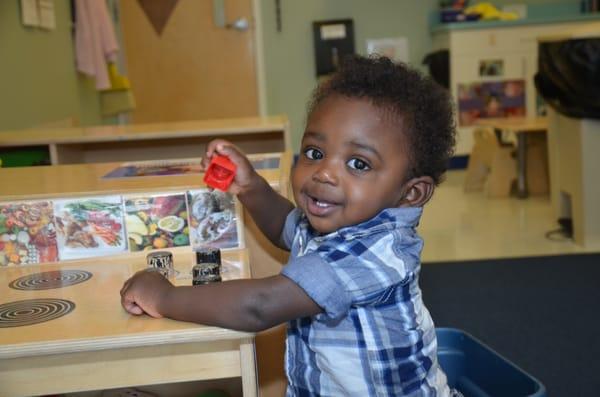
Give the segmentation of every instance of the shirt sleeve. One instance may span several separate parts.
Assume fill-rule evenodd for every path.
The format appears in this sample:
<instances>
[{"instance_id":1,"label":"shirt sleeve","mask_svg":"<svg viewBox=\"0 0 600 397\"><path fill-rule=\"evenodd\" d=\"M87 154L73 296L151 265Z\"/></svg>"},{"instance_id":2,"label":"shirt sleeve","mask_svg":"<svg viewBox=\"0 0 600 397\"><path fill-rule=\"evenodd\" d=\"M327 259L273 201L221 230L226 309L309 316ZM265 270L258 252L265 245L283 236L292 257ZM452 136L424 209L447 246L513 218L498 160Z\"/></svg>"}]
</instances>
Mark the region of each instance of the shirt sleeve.
<instances>
[{"instance_id":1,"label":"shirt sleeve","mask_svg":"<svg viewBox=\"0 0 600 397\"><path fill-rule=\"evenodd\" d=\"M362 306L380 304L390 297L394 289L408 284L414 277L415 266L418 266L418 258L403 254L399 247L410 242L397 233L386 233L370 239L355 240L326 248L320 253L331 266L344 287L345 291L351 298L351 305Z\"/></svg>"},{"instance_id":2,"label":"shirt sleeve","mask_svg":"<svg viewBox=\"0 0 600 397\"><path fill-rule=\"evenodd\" d=\"M320 247L317 251L299 257L291 258L289 263L284 267L281 274L289 278L302 288L324 311L324 316L331 319L341 318L353 306L363 306L385 304L396 298L395 289L403 288L403 295L409 294L411 281L416 280L418 257L403 254L397 250L399 239L403 240L400 245L418 244L420 240L404 239L399 234L389 233L380 236L372 241L356 240L346 244L337 242Z\"/></svg>"},{"instance_id":3,"label":"shirt sleeve","mask_svg":"<svg viewBox=\"0 0 600 397\"><path fill-rule=\"evenodd\" d=\"M281 274L288 278L298 285L317 305L323 309L325 317L333 319L341 318L350 308L352 301L351 296L347 294L341 281L332 267L317 253L313 252L302 256L291 259L289 263L283 268Z\"/></svg>"}]
</instances>

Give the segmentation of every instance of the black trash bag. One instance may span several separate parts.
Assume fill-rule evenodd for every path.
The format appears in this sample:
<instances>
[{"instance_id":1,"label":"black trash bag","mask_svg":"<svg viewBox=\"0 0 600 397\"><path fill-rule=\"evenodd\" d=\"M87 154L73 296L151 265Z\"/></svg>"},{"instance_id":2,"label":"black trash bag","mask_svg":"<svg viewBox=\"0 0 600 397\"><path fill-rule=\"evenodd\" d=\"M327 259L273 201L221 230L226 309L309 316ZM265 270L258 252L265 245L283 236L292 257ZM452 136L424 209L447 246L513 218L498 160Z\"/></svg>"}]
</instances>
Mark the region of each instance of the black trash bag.
<instances>
[{"instance_id":1,"label":"black trash bag","mask_svg":"<svg viewBox=\"0 0 600 397\"><path fill-rule=\"evenodd\" d=\"M427 54L424 58L422 62L423 64L428 66L429 72L433 80L445 88L449 89L450 72L449 55L449 50L445 49L444 50L440 50Z\"/></svg>"},{"instance_id":2,"label":"black trash bag","mask_svg":"<svg viewBox=\"0 0 600 397\"><path fill-rule=\"evenodd\" d=\"M600 38L580 39L539 43L538 70L534 78L536 89L545 101L558 112L566 116L574 118L585 118L600 119Z\"/></svg>"}]
</instances>

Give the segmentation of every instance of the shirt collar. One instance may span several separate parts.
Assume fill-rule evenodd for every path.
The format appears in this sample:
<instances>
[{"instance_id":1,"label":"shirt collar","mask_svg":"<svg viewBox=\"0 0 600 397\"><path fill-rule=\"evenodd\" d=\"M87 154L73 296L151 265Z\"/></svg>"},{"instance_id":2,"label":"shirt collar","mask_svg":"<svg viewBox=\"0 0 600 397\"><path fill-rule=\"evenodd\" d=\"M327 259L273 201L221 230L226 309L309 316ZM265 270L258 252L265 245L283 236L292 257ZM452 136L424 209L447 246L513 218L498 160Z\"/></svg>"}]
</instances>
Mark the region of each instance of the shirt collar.
<instances>
[{"instance_id":1,"label":"shirt collar","mask_svg":"<svg viewBox=\"0 0 600 397\"><path fill-rule=\"evenodd\" d=\"M300 226L310 239L314 238L323 241L331 238L340 237L345 240L349 240L371 234L380 232L389 231L399 228L414 228L418 225L423 209L422 207L402 207L400 208L391 208L385 209L380 212L374 217L368 220L358 224L344 227L334 232L324 235L319 235L313 230L304 214L302 214L299 226Z\"/></svg>"}]
</instances>

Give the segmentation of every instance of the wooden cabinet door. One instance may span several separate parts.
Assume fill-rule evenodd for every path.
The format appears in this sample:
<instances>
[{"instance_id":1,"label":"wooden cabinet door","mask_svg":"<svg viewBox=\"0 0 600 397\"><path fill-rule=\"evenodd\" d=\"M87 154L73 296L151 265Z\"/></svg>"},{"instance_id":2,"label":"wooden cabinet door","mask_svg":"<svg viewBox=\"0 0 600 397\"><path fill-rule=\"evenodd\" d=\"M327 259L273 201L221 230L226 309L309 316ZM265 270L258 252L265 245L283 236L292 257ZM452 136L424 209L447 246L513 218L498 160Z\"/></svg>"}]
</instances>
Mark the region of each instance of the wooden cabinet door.
<instances>
[{"instance_id":1,"label":"wooden cabinet door","mask_svg":"<svg viewBox=\"0 0 600 397\"><path fill-rule=\"evenodd\" d=\"M157 33L138 1L126 0L120 2L123 43L128 75L130 79L137 107L132 114L133 122L142 123L252 116L258 115L258 101L256 75L253 13L251 0L226 0L221 2L225 7L226 20L230 23L244 17L249 23L248 29L238 29L216 26L213 17L213 0L179 0L173 9L161 33Z\"/></svg>"}]
</instances>

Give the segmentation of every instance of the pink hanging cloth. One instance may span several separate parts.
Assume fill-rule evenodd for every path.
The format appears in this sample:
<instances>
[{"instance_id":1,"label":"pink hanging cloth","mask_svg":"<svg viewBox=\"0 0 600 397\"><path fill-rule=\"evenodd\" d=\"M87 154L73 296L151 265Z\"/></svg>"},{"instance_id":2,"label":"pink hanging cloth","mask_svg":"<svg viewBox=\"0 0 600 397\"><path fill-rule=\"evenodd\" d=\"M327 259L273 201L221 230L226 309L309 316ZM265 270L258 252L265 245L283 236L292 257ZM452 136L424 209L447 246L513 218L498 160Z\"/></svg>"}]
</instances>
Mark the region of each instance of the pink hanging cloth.
<instances>
[{"instance_id":1,"label":"pink hanging cloth","mask_svg":"<svg viewBox=\"0 0 600 397\"><path fill-rule=\"evenodd\" d=\"M119 48L112 21L109 15L105 0L75 0L76 17L75 26L75 51L77 70L89 76L95 77L96 87L99 90L104 90L111 87L110 81L107 69L107 62L115 62Z\"/></svg>"}]
</instances>

